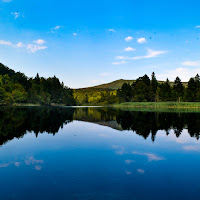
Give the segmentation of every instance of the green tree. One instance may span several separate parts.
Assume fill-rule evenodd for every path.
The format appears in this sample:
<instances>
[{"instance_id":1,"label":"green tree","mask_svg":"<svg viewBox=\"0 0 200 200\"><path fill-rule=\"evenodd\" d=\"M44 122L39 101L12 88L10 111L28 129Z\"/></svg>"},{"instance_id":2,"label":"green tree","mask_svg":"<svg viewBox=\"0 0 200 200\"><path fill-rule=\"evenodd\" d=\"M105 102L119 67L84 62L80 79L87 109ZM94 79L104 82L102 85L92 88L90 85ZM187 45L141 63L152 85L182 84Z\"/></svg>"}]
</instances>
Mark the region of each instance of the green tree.
<instances>
[{"instance_id":1,"label":"green tree","mask_svg":"<svg viewBox=\"0 0 200 200\"><path fill-rule=\"evenodd\" d=\"M197 85L194 78L190 78L190 81L189 79L188 85L186 89L185 100L190 102L194 102L196 99L196 95L197 89L196 87Z\"/></svg>"},{"instance_id":2,"label":"green tree","mask_svg":"<svg viewBox=\"0 0 200 200\"><path fill-rule=\"evenodd\" d=\"M174 94L175 99L180 102L183 97L184 91L184 87L182 83L180 78L179 77L175 77L177 78L175 79L173 88Z\"/></svg>"},{"instance_id":3,"label":"green tree","mask_svg":"<svg viewBox=\"0 0 200 200\"><path fill-rule=\"evenodd\" d=\"M127 102L131 101L132 97L133 97L132 92L132 88L130 84L126 83L124 83L121 88L122 89L118 89L117 94L119 98L120 102Z\"/></svg>"},{"instance_id":4,"label":"green tree","mask_svg":"<svg viewBox=\"0 0 200 200\"><path fill-rule=\"evenodd\" d=\"M150 101L157 101L156 95L157 97L156 93L158 85L158 81L157 80L154 71L151 76L150 89L150 96L149 94Z\"/></svg>"}]
</instances>

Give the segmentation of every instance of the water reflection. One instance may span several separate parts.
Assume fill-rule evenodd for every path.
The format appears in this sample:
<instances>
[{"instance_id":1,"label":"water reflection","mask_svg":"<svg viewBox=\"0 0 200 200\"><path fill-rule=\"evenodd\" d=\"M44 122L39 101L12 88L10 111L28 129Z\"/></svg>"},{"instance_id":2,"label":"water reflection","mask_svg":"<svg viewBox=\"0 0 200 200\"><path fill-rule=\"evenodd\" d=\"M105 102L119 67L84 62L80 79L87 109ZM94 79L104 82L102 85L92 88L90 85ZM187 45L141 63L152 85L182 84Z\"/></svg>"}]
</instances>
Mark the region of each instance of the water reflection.
<instances>
[{"instance_id":1,"label":"water reflection","mask_svg":"<svg viewBox=\"0 0 200 200\"><path fill-rule=\"evenodd\" d=\"M60 128L61 128L66 124L72 121L73 119L73 109L52 108L42 107L31 108L27 108L1 107L0 110L0 145L1 145L8 141L13 139L14 137L19 138L23 136L28 130L29 132L33 131L37 137L39 133L48 132L46 133L54 134L58 132Z\"/></svg>"},{"instance_id":2,"label":"water reflection","mask_svg":"<svg viewBox=\"0 0 200 200\"><path fill-rule=\"evenodd\" d=\"M12 107L0 107L0 145L1 145L14 138L19 138L28 132L33 131L37 137L39 133L46 132L50 134L55 134L65 125L75 120L87 122L90 122L115 129L120 131L127 130L131 130L145 139L150 136L153 142L155 140L158 130L164 130L167 136L171 130L173 130L176 137L179 137L183 131L183 129L187 129L191 137L195 137L198 141L200 133L200 113L176 112L155 112L133 111L124 111L119 109L105 108L74 108L52 107L34 107L30 108L20 107L16 108ZM187 146L185 150L194 149L194 147ZM118 153L122 153L122 149L118 149Z\"/></svg>"},{"instance_id":3,"label":"water reflection","mask_svg":"<svg viewBox=\"0 0 200 200\"><path fill-rule=\"evenodd\" d=\"M199 122L200 114L196 113L155 112L127 111L119 110L108 108L62 108L42 107L24 108L0 107L0 138L1 144L5 144L8 140L13 140L0 147L0 186L1 199L18 199L25 200L46 199L50 200L59 199L73 199L93 199L98 200L105 199L138 199L142 200L151 199L159 200L178 199L198 199L200 172L199 174L200 161L199 157L200 153L199 142L195 138L199 139ZM151 139L156 139L156 142L152 142Z\"/></svg>"}]
</instances>

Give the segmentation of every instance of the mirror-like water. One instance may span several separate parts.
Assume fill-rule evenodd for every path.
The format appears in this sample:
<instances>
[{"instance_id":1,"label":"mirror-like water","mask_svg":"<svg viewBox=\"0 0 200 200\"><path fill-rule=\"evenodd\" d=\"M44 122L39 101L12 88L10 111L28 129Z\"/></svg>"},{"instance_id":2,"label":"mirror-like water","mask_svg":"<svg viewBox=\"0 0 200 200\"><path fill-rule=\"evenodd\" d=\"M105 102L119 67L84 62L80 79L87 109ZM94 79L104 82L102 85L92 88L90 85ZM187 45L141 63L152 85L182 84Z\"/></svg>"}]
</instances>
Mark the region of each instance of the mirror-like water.
<instances>
[{"instance_id":1,"label":"mirror-like water","mask_svg":"<svg viewBox=\"0 0 200 200\"><path fill-rule=\"evenodd\" d=\"M104 200L111 199L129 200L166 199L199 199L200 181L200 144L199 140L200 128L200 113L182 112L168 112L126 111L107 108L47 108L43 107L27 108L0 107L0 195L2 200L18 199L23 200L47 199L74 200L79 199L83 200L90 199Z\"/></svg>"}]
</instances>

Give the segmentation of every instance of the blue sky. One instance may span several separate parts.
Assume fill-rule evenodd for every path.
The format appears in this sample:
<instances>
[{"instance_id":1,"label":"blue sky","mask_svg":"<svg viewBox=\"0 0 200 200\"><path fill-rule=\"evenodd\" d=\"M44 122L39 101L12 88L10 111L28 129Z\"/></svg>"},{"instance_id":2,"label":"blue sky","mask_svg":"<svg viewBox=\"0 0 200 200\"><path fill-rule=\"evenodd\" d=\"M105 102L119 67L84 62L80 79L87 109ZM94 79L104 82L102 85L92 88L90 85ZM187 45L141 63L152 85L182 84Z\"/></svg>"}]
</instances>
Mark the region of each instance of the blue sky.
<instances>
[{"instance_id":1,"label":"blue sky","mask_svg":"<svg viewBox=\"0 0 200 200\"><path fill-rule=\"evenodd\" d=\"M177 75L184 81L188 81L189 77L194 76L200 72L200 2L192 0L188 1L175 1L169 0L164 2L156 0L149 1L145 0L106 0L78 0L74 1L62 0L33 0L29 1L21 0L0 0L0 62L17 71L23 72L30 77L34 77L37 72L42 76L47 77L55 75L68 86L72 88L86 87L108 82L118 79L134 79L145 74L151 75L152 71L156 72L157 79L164 80L168 77L172 81Z\"/></svg>"}]
</instances>

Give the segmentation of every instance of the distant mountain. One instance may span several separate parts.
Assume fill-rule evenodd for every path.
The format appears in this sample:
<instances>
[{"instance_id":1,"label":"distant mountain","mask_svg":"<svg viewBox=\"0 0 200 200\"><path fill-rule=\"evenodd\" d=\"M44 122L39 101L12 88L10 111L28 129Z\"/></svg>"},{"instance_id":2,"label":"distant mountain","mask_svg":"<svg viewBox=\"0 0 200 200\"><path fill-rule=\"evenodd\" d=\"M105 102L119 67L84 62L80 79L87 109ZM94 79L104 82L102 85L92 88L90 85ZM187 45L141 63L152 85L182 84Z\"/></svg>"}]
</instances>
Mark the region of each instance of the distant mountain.
<instances>
[{"instance_id":1,"label":"distant mountain","mask_svg":"<svg viewBox=\"0 0 200 200\"><path fill-rule=\"evenodd\" d=\"M123 84L126 83L132 84L132 83L136 81L134 80L128 80L121 79L108 83L99 85L91 87L85 88L75 89L78 90L87 90L85 91L89 90L88 91L92 89L94 89L99 90L97 89L104 90L116 90L122 87ZM187 86L187 82L183 82L182 81L183 85ZM165 81L158 81L160 84L164 82ZM170 82L171 85L173 85L173 82Z\"/></svg>"}]
</instances>

